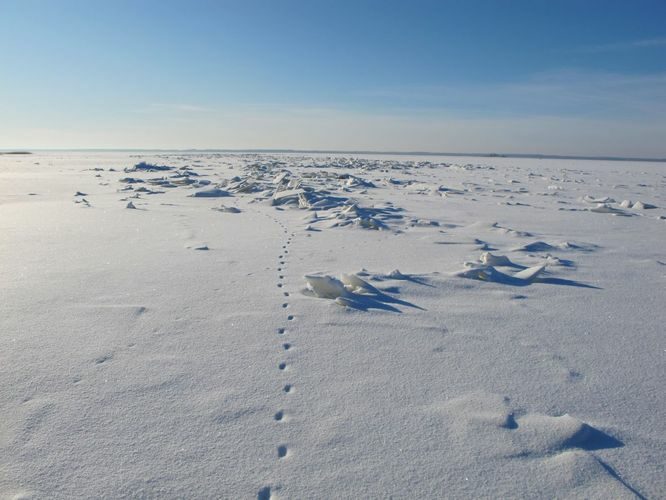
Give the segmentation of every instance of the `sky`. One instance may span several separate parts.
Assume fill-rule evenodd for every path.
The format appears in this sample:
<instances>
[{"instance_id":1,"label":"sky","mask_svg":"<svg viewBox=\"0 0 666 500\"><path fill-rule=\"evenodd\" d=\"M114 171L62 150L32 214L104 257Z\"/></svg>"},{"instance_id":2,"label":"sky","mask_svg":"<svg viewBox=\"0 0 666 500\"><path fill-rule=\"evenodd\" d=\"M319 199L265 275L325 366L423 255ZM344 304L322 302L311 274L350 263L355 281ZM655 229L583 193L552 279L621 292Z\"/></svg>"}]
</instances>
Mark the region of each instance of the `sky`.
<instances>
[{"instance_id":1,"label":"sky","mask_svg":"<svg viewBox=\"0 0 666 500\"><path fill-rule=\"evenodd\" d=\"M503 0L489 1L363 0L185 1L163 0L0 0L0 149L37 148L262 148L553 154L666 157L666 0Z\"/></svg>"}]
</instances>

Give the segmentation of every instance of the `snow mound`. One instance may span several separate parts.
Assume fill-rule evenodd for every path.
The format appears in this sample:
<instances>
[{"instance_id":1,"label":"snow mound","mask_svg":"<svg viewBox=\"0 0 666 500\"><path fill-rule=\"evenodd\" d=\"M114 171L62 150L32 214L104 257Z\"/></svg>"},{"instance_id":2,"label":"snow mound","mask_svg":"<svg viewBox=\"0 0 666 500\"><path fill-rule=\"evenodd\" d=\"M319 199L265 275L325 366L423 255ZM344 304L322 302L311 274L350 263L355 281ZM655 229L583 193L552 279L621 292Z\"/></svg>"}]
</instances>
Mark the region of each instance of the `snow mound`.
<instances>
[{"instance_id":1,"label":"snow mound","mask_svg":"<svg viewBox=\"0 0 666 500\"><path fill-rule=\"evenodd\" d=\"M225 213L232 213L236 214L241 212L241 210L235 207L228 207L224 205L219 206L221 207L213 207L212 210L213 210Z\"/></svg>"},{"instance_id":2,"label":"snow mound","mask_svg":"<svg viewBox=\"0 0 666 500\"><path fill-rule=\"evenodd\" d=\"M198 191L192 194L191 197L227 197L232 195L228 192L219 188L212 188L209 189Z\"/></svg>"}]
</instances>

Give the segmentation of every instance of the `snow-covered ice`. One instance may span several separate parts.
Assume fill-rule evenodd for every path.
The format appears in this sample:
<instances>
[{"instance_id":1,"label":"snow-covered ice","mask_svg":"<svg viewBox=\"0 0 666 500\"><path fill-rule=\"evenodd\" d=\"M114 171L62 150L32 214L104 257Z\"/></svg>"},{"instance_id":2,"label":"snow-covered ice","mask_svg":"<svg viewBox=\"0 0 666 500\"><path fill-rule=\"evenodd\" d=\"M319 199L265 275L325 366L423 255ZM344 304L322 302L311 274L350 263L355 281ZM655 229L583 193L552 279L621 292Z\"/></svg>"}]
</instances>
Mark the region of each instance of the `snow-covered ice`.
<instances>
[{"instance_id":1,"label":"snow-covered ice","mask_svg":"<svg viewBox=\"0 0 666 500\"><path fill-rule=\"evenodd\" d=\"M279 154L53 152L0 156L0 496L10 498L510 498L663 498L666 491L666 340L666 171L663 163L533 159Z\"/></svg>"}]
</instances>

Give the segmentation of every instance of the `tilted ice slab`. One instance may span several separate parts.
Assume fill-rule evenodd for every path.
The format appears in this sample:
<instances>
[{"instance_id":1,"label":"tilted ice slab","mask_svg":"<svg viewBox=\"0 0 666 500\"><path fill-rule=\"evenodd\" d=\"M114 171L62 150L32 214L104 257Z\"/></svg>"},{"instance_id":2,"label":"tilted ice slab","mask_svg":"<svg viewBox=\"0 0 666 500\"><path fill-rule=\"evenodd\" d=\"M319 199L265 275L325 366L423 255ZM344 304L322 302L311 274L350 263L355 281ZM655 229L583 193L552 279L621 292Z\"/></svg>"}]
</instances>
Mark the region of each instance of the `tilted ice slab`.
<instances>
[{"instance_id":1,"label":"tilted ice slab","mask_svg":"<svg viewBox=\"0 0 666 500\"><path fill-rule=\"evenodd\" d=\"M380 293L377 289L355 274L342 274L340 279L327 275L320 276L318 275L308 275L304 276L308 289L316 296L320 298L335 299L339 297L348 297L352 294L367 294Z\"/></svg>"},{"instance_id":2,"label":"tilted ice slab","mask_svg":"<svg viewBox=\"0 0 666 500\"><path fill-rule=\"evenodd\" d=\"M482 266L457 272L454 276L476 280L494 282L518 285L527 285L533 283L538 276L544 271L546 265L538 265L523 270L511 275L499 271L492 266Z\"/></svg>"}]
</instances>

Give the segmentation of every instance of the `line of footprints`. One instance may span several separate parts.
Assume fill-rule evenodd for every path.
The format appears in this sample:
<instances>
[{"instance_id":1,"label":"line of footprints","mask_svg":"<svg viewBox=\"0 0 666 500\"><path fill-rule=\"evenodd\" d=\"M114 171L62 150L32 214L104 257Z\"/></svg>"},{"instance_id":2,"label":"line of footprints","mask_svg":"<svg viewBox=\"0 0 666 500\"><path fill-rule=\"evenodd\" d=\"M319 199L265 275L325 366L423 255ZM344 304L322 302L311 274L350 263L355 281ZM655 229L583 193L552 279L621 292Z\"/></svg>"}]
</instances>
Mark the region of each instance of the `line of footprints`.
<instances>
[{"instance_id":1,"label":"line of footprints","mask_svg":"<svg viewBox=\"0 0 666 500\"><path fill-rule=\"evenodd\" d=\"M278 274L278 279L277 286L282 293L283 300L282 307L286 311L289 307L288 298L291 294L284 289L284 275L287 263L287 258L294 233L290 233L285 225L277 219L273 219L282 229L285 235L288 235L286 242L282 245L280 255L278 255L278 264L276 269ZM277 365L278 369L282 374L286 374L289 370L289 364L285 359L285 354L292 349L292 344L288 342L281 342L281 356L282 360ZM279 444L277 447L277 454L278 460L285 459L289 454L289 450L286 444ZM286 420L286 415L284 409L279 409L272 417L274 421L284 423ZM259 491L258 500L269 500L271 497L270 487L266 487ZM283 395L287 396L294 391L294 386L287 381L285 376L285 383L282 388ZM287 326L281 326L276 329L277 336L282 340L288 332ZM288 313L285 319L289 322L294 320L294 316Z\"/></svg>"},{"instance_id":2,"label":"line of footprints","mask_svg":"<svg viewBox=\"0 0 666 500\"><path fill-rule=\"evenodd\" d=\"M278 258L278 265L277 270L279 280L277 284L278 288L283 289L284 285L284 272L286 268L286 261L289 250L288 248L293 237L293 232L287 239L286 243L282 247L282 251ZM285 458L288 453L287 445L280 445L277 449L277 454L280 459ZM280 410L275 413L273 418L277 421L283 421L285 417L284 411ZM278 369L282 372L288 371L288 363L282 360L278 365ZM282 308L287 309L290 305L286 301L289 296L289 292L282 290L285 300L282 304ZM283 393L288 394L293 391L293 386L288 383L283 386ZM285 342L280 345L283 351L289 351L292 347L291 343ZM276 332L280 336L284 336L287 332L287 327L279 327ZM282 227L285 234L288 234L288 230L284 224L277 222ZM295 317L292 315L287 315L287 321L292 321Z\"/></svg>"}]
</instances>

